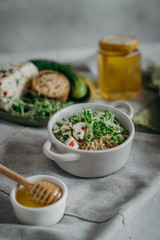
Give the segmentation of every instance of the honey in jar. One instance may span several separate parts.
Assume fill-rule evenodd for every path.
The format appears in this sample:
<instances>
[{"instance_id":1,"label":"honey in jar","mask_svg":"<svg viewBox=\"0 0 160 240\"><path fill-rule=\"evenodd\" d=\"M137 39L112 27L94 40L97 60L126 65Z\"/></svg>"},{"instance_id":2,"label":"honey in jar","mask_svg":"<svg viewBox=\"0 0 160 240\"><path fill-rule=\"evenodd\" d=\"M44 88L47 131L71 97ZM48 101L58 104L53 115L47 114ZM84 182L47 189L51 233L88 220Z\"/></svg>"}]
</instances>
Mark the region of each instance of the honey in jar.
<instances>
[{"instance_id":1,"label":"honey in jar","mask_svg":"<svg viewBox=\"0 0 160 240\"><path fill-rule=\"evenodd\" d=\"M124 35L117 35L115 36L110 36L102 38L99 43L100 48L97 55L98 66L99 72L99 76L98 81L99 87L102 93L102 97L109 100L123 99L127 99L133 97L137 95L141 92L141 57L139 49L138 51L138 46L139 42L138 39L132 36Z\"/></svg>"}]
</instances>

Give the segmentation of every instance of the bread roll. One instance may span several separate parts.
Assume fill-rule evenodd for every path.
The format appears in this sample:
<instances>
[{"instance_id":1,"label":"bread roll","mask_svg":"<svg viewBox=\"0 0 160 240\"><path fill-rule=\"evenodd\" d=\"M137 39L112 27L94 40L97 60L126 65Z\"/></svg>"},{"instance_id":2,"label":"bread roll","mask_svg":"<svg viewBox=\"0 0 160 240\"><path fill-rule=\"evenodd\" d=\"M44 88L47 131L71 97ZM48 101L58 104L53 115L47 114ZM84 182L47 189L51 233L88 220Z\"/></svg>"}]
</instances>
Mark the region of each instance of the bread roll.
<instances>
[{"instance_id":1,"label":"bread roll","mask_svg":"<svg viewBox=\"0 0 160 240\"><path fill-rule=\"evenodd\" d=\"M66 102L67 99L69 94L70 88L70 83L67 77L60 73L52 70L45 70L40 72L39 73L39 74L33 78L32 83L32 91L41 93L42 95L47 97L49 98L53 98L58 101L62 103Z\"/></svg>"}]
</instances>

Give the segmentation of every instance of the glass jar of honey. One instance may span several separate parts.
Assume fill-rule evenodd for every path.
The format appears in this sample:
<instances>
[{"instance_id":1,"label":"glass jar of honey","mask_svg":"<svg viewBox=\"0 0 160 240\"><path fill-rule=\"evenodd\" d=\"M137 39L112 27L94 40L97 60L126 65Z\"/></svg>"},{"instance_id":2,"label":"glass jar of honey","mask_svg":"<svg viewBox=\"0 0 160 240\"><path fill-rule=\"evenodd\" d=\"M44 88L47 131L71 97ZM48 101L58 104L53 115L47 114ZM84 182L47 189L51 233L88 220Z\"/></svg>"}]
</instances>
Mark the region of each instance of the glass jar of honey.
<instances>
[{"instance_id":1,"label":"glass jar of honey","mask_svg":"<svg viewBox=\"0 0 160 240\"><path fill-rule=\"evenodd\" d=\"M123 99L127 99L135 96L140 93L141 89L141 56L138 47L139 42L138 39L132 36L124 35L118 35L114 36L110 36L102 38L99 43L100 48L97 54L97 58L99 74L98 81L99 87L102 93L103 98L110 100Z\"/></svg>"}]
</instances>

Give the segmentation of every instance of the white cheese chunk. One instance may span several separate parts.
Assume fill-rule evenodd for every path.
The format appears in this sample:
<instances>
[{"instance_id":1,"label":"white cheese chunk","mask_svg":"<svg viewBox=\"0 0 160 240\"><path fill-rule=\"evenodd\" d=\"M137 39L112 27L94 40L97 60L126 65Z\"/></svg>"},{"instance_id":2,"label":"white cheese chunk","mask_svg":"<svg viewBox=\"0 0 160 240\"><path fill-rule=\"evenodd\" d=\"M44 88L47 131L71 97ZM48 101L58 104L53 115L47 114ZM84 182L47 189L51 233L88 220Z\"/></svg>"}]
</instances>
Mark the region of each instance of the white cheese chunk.
<instances>
[{"instance_id":1,"label":"white cheese chunk","mask_svg":"<svg viewBox=\"0 0 160 240\"><path fill-rule=\"evenodd\" d=\"M64 126L63 124L61 128L62 132L66 131L70 129L70 125L68 124L64 124Z\"/></svg>"},{"instance_id":2,"label":"white cheese chunk","mask_svg":"<svg viewBox=\"0 0 160 240\"><path fill-rule=\"evenodd\" d=\"M66 145L73 148L78 149L79 147L79 145L74 138L70 136L65 142Z\"/></svg>"},{"instance_id":3,"label":"white cheese chunk","mask_svg":"<svg viewBox=\"0 0 160 240\"><path fill-rule=\"evenodd\" d=\"M53 130L56 130L60 128L59 126L55 124L53 128L55 129Z\"/></svg>"},{"instance_id":4,"label":"white cheese chunk","mask_svg":"<svg viewBox=\"0 0 160 240\"><path fill-rule=\"evenodd\" d=\"M54 125L53 129L54 131L54 133L58 133L61 129L58 125Z\"/></svg>"},{"instance_id":5,"label":"white cheese chunk","mask_svg":"<svg viewBox=\"0 0 160 240\"><path fill-rule=\"evenodd\" d=\"M83 140L85 132L85 129L84 128L86 127L86 123L82 122L80 122L74 125L73 126L73 136L77 139Z\"/></svg>"},{"instance_id":6,"label":"white cheese chunk","mask_svg":"<svg viewBox=\"0 0 160 240\"><path fill-rule=\"evenodd\" d=\"M65 135L70 136L71 134L71 133L68 129L68 131L63 132L64 137Z\"/></svg>"}]
</instances>

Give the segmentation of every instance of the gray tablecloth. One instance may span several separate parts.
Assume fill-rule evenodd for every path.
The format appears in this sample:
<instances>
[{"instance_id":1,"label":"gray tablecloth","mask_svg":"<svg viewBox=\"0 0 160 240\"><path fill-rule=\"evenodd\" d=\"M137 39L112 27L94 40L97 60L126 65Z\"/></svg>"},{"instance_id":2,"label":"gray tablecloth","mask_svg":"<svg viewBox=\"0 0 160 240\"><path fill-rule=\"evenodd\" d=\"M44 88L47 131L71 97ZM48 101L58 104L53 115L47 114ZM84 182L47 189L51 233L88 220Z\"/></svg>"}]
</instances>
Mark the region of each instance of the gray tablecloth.
<instances>
[{"instance_id":1,"label":"gray tablecloth","mask_svg":"<svg viewBox=\"0 0 160 240\"><path fill-rule=\"evenodd\" d=\"M94 224L98 223L105 224L108 219L113 219L107 223L112 226L110 231L117 230L122 222L124 224L131 221L141 209L159 189L160 173L160 136L146 133L136 133L130 155L127 164L119 171L115 174L101 178L93 179L86 179L75 177L63 171L52 161L46 158L43 153L42 147L47 138L47 129L37 129L9 126L5 124L0 124L0 132L6 134L1 134L0 143L0 147L1 163L22 175L26 177L38 174L46 174L56 176L65 182L69 191L69 195L65 212L65 217L69 216L71 221L76 218L84 220L81 224L86 226L86 222ZM30 234L36 234L37 230L37 239L43 239L41 231L43 231L50 236L55 235L54 229L58 228L57 233L58 239L66 239L65 227L63 228L63 220L56 226L50 228L34 227L25 227L18 224L9 201L9 194L11 187L16 183L4 176L0 174L0 204L1 208L0 221L1 224L7 223L16 225L1 225L0 230L2 235L11 228L17 239L20 238L19 234L20 228ZM76 234L74 239L79 239L79 236ZM77 226L74 231L78 232Z\"/></svg>"},{"instance_id":2,"label":"gray tablecloth","mask_svg":"<svg viewBox=\"0 0 160 240\"><path fill-rule=\"evenodd\" d=\"M97 239L103 240L136 239L155 240L160 238L159 220L160 214L159 207L160 187L159 183L160 177L160 135L146 133L137 131L134 138L132 150L127 163L121 170L114 174L106 177L95 179L85 179L74 177L60 169L54 162L46 158L43 153L42 147L47 138L47 129L36 129L0 121L0 162L25 177L38 174L46 174L53 175L63 180L66 184L69 191L69 195L64 217L57 225L50 227L27 226L19 224L15 216L9 200L9 194L11 187L16 183L6 177L0 175L0 239L14 239L19 240L24 239L35 239L39 240L44 239L78 239ZM59 51L55 52L41 53L32 53L14 56L8 55L1 56L0 60L0 64L16 61L21 61L32 58L47 58L56 59L60 61L72 61L77 56L84 58L96 51L79 50L74 52L64 51L63 54ZM155 96L150 92L146 91L138 97L130 102L136 111L149 102ZM158 55L159 44L154 47L150 47L142 48L150 57L154 51L154 57ZM92 64L88 64L91 71L92 71Z\"/></svg>"}]
</instances>

